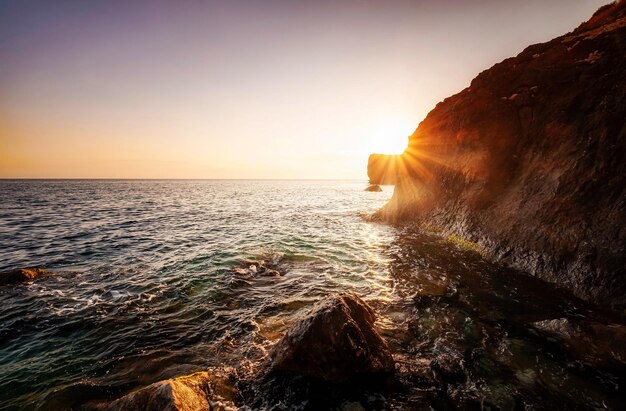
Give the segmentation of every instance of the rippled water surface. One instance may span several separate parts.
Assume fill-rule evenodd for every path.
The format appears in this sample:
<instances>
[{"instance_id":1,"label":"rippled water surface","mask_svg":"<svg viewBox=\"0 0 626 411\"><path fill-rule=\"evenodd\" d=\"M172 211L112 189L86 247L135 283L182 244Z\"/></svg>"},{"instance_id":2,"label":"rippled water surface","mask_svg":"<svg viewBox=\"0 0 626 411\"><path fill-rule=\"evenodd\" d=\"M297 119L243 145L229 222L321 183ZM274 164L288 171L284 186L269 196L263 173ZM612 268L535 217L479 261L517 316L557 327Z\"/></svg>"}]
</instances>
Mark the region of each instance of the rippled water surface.
<instances>
[{"instance_id":1,"label":"rippled water surface","mask_svg":"<svg viewBox=\"0 0 626 411\"><path fill-rule=\"evenodd\" d=\"M386 266L383 250L392 238L392 228L365 222L357 213L374 211L390 197L390 187L382 193L364 192L365 182L333 181L0 181L0 245L0 270L38 265L60 272L59 276L0 290L0 404L15 406L55 400L55 391L79 382L108 386L130 386L158 379L161 374L228 361L233 343L249 345L250 350L263 349L262 341L280 330L288 315L335 291L351 288L362 294L385 298ZM239 274L230 269L248 259L277 264L282 276L260 276Z\"/></svg>"},{"instance_id":2,"label":"rippled water surface","mask_svg":"<svg viewBox=\"0 0 626 411\"><path fill-rule=\"evenodd\" d=\"M585 409L621 408L624 404L624 363L618 345L604 344L602 339L620 338L624 316L591 308L568 294L538 280L488 262L461 243L421 233L413 227L395 227L369 222L361 217L381 207L392 194L389 186L381 193L364 192L364 181L0 181L0 270L42 265L59 275L24 284L0 288L0 409L67 409L92 398L107 398L155 381L212 366L231 365L243 375L257 365L290 324L318 300L334 291L354 291L374 306L380 315L379 328L389 343L397 363L398 387L350 399L368 408ZM567 343L541 329L573 320L596 334ZM344 399L330 400L320 406L341 406Z\"/></svg>"}]
</instances>

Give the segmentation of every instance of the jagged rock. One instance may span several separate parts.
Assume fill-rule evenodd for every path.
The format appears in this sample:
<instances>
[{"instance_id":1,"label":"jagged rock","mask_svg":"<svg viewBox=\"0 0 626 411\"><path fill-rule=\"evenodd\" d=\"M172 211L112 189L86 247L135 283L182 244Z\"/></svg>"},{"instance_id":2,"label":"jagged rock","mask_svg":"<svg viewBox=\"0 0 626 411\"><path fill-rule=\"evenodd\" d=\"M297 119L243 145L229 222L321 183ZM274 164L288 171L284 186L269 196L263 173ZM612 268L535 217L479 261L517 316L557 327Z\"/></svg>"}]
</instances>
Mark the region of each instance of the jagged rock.
<instances>
[{"instance_id":1,"label":"jagged rock","mask_svg":"<svg viewBox=\"0 0 626 411\"><path fill-rule=\"evenodd\" d=\"M447 383L463 381L466 377L466 371L464 355L464 347L461 341L451 341L444 337L438 337L434 343L434 348L437 353L431 364L431 368L439 378Z\"/></svg>"},{"instance_id":2,"label":"jagged rock","mask_svg":"<svg viewBox=\"0 0 626 411\"><path fill-rule=\"evenodd\" d=\"M50 271L40 268L20 268L22 269L17 269L0 273L0 285L11 284L27 281L31 281L39 277L53 275L54 273Z\"/></svg>"},{"instance_id":3,"label":"jagged rock","mask_svg":"<svg viewBox=\"0 0 626 411\"><path fill-rule=\"evenodd\" d=\"M382 192L382 188L377 184L370 184L365 190L365 191L372 192Z\"/></svg>"},{"instance_id":4,"label":"jagged rock","mask_svg":"<svg viewBox=\"0 0 626 411\"><path fill-rule=\"evenodd\" d=\"M138 390L110 403L105 409L109 411L134 411L138 410L149 411L192 411L221 410L228 411L237 409L233 402L238 393L228 382L228 377L207 372L199 372L190 375L158 382Z\"/></svg>"},{"instance_id":5,"label":"jagged rock","mask_svg":"<svg viewBox=\"0 0 626 411\"><path fill-rule=\"evenodd\" d=\"M376 215L379 219L417 221L422 226L439 227L442 235L453 234L479 244L490 257L570 289L578 296L595 302L615 304L626 303L626 150L626 75L626 0L600 8L592 18L572 32L542 44L537 44L479 74L467 88L437 104L410 137L407 149L401 156L371 155L368 164L368 175L372 183L396 184L392 200Z\"/></svg>"},{"instance_id":6,"label":"jagged rock","mask_svg":"<svg viewBox=\"0 0 626 411\"><path fill-rule=\"evenodd\" d=\"M619 324L606 324L594 321L584 320L575 321L569 318L558 318L533 323L533 327L540 333L564 344L565 348L572 356L595 366L606 366L611 367L621 364L626 364L626 326Z\"/></svg>"},{"instance_id":7,"label":"jagged rock","mask_svg":"<svg viewBox=\"0 0 626 411\"><path fill-rule=\"evenodd\" d=\"M342 293L319 302L308 315L291 328L287 333L276 345L270 353L272 360L271 371L286 371L334 382L342 382L355 377L391 373L394 369L394 362L386 343L374 328L375 316L374 310L357 296L351 293Z\"/></svg>"},{"instance_id":8,"label":"jagged rock","mask_svg":"<svg viewBox=\"0 0 626 411\"><path fill-rule=\"evenodd\" d=\"M580 327L571 320L567 318L559 318L557 319L553 319L545 320L533 323L534 328L544 334L555 338L570 339L576 335L581 333Z\"/></svg>"}]
</instances>

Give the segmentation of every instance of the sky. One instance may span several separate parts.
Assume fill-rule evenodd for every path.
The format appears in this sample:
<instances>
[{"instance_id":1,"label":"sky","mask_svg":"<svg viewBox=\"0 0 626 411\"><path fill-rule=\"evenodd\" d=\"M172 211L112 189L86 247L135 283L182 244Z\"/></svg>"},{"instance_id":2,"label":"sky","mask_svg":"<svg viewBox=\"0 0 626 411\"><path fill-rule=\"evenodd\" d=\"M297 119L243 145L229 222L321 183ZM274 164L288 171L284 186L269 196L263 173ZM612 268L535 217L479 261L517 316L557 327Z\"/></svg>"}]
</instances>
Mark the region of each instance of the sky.
<instances>
[{"instance_id":1,"label":"sky","mask_svg":"<svg viewBox=\"0 0 626 411\"><path fill-rule=\"evenodd\" d=\"M479 72L537 42L544 42L575 28L607 0L469 0L407 1L403 0L229 1L60 1L0 0L0 178L190 178L365 179L369 153L402 153L408 137L437 102L464 89Z\"/></svg>"}]
</instances>

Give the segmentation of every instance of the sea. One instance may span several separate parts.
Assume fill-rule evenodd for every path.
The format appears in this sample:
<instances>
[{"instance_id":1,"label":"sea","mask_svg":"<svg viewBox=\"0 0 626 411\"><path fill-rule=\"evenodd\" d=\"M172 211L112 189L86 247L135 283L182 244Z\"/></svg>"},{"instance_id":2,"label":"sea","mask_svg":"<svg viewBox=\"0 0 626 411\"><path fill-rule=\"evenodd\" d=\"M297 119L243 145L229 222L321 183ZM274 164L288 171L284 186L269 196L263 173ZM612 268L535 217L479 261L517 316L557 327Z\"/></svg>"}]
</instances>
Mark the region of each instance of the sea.
<instances>
[{"instance_id":1,"label":"sea","mask_svg":"<svg viewBox=\"0 0 626 411\"><path fill-rule=\"evenodd\" d=\"M594 316L592 308L536 279L492 263L460 242L421 232L414 227L389 225L373 221L368 217L390 199L394 187L383 186L382 192L366 192L367 180L1 180L0 185L0 271L24 267L44 267L56 275L17 285L0 287L0 410L71 409L90 399L114 396L159 380L212 367L233 367L242 375L252 375L279 338L319 300L338 292L353 291L377 310L379 331L388 341L397 361L407 369L397 371L408 388L400 394L375 393L377 407L408 410L417 404L452 406L411 385L411 363L419 365L420 350L430 356L463 355L461 391L505 408L522 404L563 405L584 408L620 407L624 403L622 367L612 374L586 367L541 340L529 325L534 321L567 316ZM456 300L419 309L415 298L425 294L442 295L453 288Z\"/></svg>"}]
</instances>

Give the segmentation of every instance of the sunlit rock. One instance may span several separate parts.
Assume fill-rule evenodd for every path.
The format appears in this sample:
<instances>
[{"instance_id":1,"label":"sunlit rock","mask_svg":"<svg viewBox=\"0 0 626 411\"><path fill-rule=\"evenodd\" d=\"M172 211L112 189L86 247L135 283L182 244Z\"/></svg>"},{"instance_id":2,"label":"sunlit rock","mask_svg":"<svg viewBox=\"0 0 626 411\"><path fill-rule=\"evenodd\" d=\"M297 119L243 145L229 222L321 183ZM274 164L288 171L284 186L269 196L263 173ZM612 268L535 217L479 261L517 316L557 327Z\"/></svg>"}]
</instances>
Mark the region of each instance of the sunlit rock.
<instances>
[{"instance_id":1,"label":"sunlit rock","mask_svg":"<svg viewBox=\"0 0 626 411\"><path fill-rule=\"evenodd\" d=\"M0 273L0 285L11 284L34 280L35 279L41 277L53 275L54 273L50 271L40 268L24 268L20 269L17 269Z\"/></svg>"},{"instance_id":2,"label":"sunlit rock","mask_svg":"<svg viewBox=\"0 0 626 411\"><path fill-rule=\"evenodd\" d=\"M307 316L294 325L276 345L271 352L272 363L271 367L273 371L285 371L333 382L342 382L354 377L385 374L393 372L394 362L386 343L374 328L375 316L374 310L357 296L351 293L342 293L319 302Z\"/></svg>"},{"instance_id":3,"label":"sunlit rock","mask_svg":"<svg viewBox=\"0 0 626 411\"><path fill-rule=\"evenodd\" d=\"M192 411L221 410L228 411L238 409L233 402L238 394L226 376L205 372L199 372L187 376L161 381L131 393L111 403L106 407L106 411L132 411L136 410L153 411Z\"/></svg>"}]
</instances>

